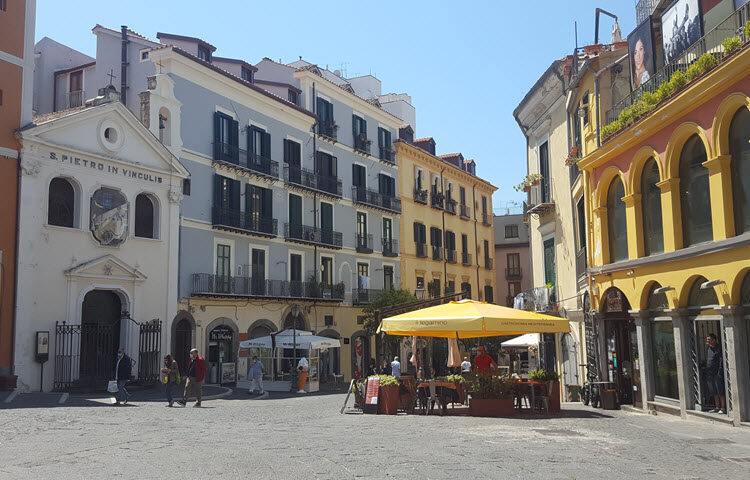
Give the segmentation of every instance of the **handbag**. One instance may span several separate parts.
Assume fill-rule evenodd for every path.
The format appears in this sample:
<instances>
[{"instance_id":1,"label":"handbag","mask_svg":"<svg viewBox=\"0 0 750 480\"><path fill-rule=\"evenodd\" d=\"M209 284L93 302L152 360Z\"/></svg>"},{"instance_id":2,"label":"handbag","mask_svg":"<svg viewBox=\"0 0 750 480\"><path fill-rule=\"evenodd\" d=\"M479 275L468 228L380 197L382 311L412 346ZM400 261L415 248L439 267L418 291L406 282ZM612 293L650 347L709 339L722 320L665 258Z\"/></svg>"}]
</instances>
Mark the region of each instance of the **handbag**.
<instances>
[{"instance_id":1,"label":"handbag","mask_svg":"<svg viewBox=\"0 0 750 480\"><path fill-rule=\"evenodd\" d=\"M169 374L165 374L163 377L163 381L162 379L163 384L167 384L169 381Z\"/></svg>"},{"instance_id":2,"label":"handbag","mask_svg":"<svg viewBox=\"0 0 750 480\"><path fill-rule=\"evenodd\" d=\"M108 382L107 391L110 393L116 393L119 391L116 380L111 380Z\"/></svg>"}]
</instances>

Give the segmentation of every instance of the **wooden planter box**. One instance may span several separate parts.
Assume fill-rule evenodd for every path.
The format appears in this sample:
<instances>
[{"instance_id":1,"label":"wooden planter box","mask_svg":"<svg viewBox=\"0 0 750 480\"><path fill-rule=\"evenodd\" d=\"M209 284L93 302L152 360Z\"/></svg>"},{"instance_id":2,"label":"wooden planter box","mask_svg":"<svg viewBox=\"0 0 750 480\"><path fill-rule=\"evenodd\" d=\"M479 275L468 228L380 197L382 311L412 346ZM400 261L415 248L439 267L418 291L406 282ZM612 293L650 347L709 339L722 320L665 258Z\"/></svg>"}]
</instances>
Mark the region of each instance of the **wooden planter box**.
<instances>
[{"instance_id":1,"label":"wooden planter box","mask_svg":"<svg viewBox=\"0 0 750 480\"><path fill-rule=\"evenodd\" d=\"M502 417L513 416L515 413L514 401L512 397L511 398L491 399L480 399L470 398L469 414L473 416L494 417Z\"/></svg>"},{"instance_id":2,"label":"wooden planter box","mask_svg":"<svg viewBox=\"0 0 750 480\"><path fill-rule=\"evenodd\" d=\"M395 415L397 414L399 402L399 385L392 385L390 386L380 386L378 394L378 414Z\"/></svg>"},{"instance_id":3,"label":"wooden planter box","mask_svg":"<svg viewBox=\"0 0 750 480\"><path fill-rule=\"evenodd\" d=\"M549 401L549 413L558 413L561 411L560 398L560 381L553 381L548 383L548 389L550 398Z\"/></svg>"}]
</instances>

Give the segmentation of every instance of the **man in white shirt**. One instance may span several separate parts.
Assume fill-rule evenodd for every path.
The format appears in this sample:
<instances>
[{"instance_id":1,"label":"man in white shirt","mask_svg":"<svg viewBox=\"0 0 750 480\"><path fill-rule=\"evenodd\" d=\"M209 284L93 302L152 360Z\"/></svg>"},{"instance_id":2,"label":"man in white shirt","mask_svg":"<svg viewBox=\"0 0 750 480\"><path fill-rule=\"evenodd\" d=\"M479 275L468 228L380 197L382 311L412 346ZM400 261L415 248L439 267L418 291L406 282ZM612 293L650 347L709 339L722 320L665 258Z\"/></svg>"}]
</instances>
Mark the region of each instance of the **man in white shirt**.
<instances>
[{"instance_id":1,"label":"man in white shirt","mask_svg":"<svg viewBox=\"0 0 750 480\"><path fill-rule=\"evenodd\" d=\"M400 378L400 369L401 367L398 356L395 356L393 362L391 363L392 375L393 376L397 378Z\"/></svg>"},{"instance_id":2,"label":"man in white shirt","mask_svg":"<svg viewBox=\"0 0 750 480\"><path fill-rule=\"evenodd\" d=\"M463 361L461 364L461 369L462 373L470 373L472 368L471 363L468 358L469 357L465 356Z\"/></svg>"}]
</instances>

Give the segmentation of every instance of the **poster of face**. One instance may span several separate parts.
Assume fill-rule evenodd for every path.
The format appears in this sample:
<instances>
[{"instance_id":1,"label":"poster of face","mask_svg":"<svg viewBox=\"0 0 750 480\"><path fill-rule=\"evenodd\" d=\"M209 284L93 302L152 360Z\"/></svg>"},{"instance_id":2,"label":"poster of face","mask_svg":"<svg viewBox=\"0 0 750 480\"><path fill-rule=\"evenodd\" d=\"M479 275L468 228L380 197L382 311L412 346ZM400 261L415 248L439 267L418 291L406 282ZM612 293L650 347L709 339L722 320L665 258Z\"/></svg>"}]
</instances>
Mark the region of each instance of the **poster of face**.
<instances>
[{"instance_id":1,"label":"poster of face","mask_svg":"<svg viewBox=\"0 0 750 480\"><path fill-rule=\"evenodd\" d=\"M699 0L677 0L662 14L662 31L665 63L670 63L690 46L702 37L702 18L700 10Z\"/></svg>"},{"instance_id":2,"label":"poster of face","mask_svg":"<svg viewBox=\"0 0 750 480\"><path fill-rule=\"evenodd\" d=\"M631 81L632 90L635 90L648 81L655 71L655 65L653 51L652 23L650 17L636 28L627 38L630 61Z\"/></svg>"}]
</instances>

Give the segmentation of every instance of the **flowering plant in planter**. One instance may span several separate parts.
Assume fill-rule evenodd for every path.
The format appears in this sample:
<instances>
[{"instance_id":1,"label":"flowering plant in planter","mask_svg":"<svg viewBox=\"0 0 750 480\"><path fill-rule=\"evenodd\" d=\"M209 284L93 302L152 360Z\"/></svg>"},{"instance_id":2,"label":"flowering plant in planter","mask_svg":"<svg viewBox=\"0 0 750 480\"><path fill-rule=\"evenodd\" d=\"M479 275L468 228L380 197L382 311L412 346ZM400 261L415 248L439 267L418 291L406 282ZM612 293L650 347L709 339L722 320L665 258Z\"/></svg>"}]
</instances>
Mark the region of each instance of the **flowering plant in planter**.
<instances>
[{"instance_id":1,"label":"flowering plant in planter","mask_svg":"<svg viewBox=\"0 0 750 480\"><path fill-rule=\"evenodd\" d=\"M581 154L578 146L574 145L571 149L565 161L565 166L571 166L578 162L581 158Z\"/></svg>"},{"instance_id":2,"label":"flowering plant in planter","mask_svg":"<svg viewBox=\"0 0 750 480\"><path fill-rule=\"evenodd\" d=\"M535 173L531 173L533 174L526 175L521 183L513 187L515 191L528 191L531 186L538 184L543 177L541 174Z\"/></svg>"},{"instance_id":3,"label":"flowering plant in planter","mask_svg":"<svg viewBox=\"0 0 750 480\"><path fill-rule=\"evenodd\" d=\"M512 398L516 388L517 380L508 376L494 376L490 374L477 374L468 379L469 388L472 398L477 399L491 399Z\"/></svg>"},{"instance_id":4,"label":"flowering plant in planter","mask_svg":"<svg viewBox=\"0 0 750 480\"><path fill-rule=\"evenodd\" d=\"M539 370L533 370L529 372L529 379L536 381L559 381L559 375L555 372L551 370L537 369Z\"/></svg>"}]
</instances>

